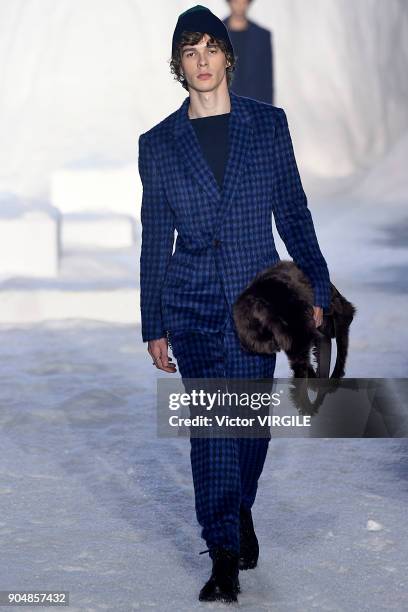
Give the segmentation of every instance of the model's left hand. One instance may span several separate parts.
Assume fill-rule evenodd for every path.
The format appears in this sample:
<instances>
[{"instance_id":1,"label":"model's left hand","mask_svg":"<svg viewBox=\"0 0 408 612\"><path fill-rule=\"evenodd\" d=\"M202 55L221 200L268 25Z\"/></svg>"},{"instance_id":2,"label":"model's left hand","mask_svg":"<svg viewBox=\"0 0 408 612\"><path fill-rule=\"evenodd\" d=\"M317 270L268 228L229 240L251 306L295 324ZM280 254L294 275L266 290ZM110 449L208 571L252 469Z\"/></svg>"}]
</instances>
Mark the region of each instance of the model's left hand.
<instances>
[{"instance_id":1,"label":"model's left hand","mask_svg":"<svg viewBox=\"0 0 408 612\"><path fill-rule=\"evenodd\" d=\"M323 320L323 308L319 306L313 306L314 314L314 319L316 327L318 327L322 324Z\"/></svg>"}]
</instances>

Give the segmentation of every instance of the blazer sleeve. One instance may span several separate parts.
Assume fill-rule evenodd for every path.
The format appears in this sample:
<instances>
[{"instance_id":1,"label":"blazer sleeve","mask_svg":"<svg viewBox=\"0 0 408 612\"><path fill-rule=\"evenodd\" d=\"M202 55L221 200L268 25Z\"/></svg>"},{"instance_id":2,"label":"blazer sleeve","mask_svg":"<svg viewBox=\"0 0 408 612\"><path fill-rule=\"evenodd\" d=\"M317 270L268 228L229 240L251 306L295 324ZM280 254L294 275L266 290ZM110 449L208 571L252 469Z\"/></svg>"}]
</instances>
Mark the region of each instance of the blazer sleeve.
<instances>
[{"instance_id":1,"label":"blazer sleeve","mask_svg":"<svg viewBox=\"0 0 408 612\"><path fill-rule=\"evenodd\" d=\"M331 300L331 286L328 268L319 246L315 231L311 213L307 204L307 199L303 189L295 158L294 152L286 115L283 109L277 109L279 113L275 135L275 164L274 168L275 178L275 184L273 202L273 212L278 232L284 242L291 257L298 266L308 277L314 290L314 304L328 310Z\"/></svg>"},{"instance_id":2,"label":"blazer sleeve","mask_svg":"<svg viewBox=\"0 0 408 612\"><path fill-rule=\"evenodd\" d=\"M173 213L168 203L157 166L145 134L139 136L139 147L138 166L143 188L141 211L142 237L140 260L140 301L142 338L144 342L166 336L166 332L163 328L161 310L161 291L169 261L172 254L175 226Z\"/></svg>"}]
</instances>

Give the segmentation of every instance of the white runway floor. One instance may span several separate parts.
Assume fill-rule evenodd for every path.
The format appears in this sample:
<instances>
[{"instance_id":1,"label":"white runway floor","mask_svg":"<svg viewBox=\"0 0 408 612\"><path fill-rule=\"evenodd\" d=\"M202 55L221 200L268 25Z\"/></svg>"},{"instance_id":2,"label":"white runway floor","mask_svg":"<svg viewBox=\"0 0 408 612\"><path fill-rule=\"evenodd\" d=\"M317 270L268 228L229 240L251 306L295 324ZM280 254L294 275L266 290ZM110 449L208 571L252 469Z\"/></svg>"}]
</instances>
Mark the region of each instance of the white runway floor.
<instances>
[{"instance_id":1,"label":"white runway floor","mask_svg":"<svg viewBox=\"0 0 408 612\"><path fill-rule=\"evenodd\" d=\"M70 610L106 610L120 612L155 610L184 611L225 608L220 604L198 604L197 593L209 573L209 556L197 554L205 548L195 519L188 440L156 439L155 388L157 374L151 364L137 326L75 319L14 326L0 325L0 446L0 497L1 589L70 590ZM241 573L240 610L290 612L315 610L373 612L408 609L406 516L408 471L408 445L405 439L289 439L272 440L253 511L262 550L258 569ZM313 207L318 237L339 290L358 307L358 315L352 327L348 377L407 377L407 225L403 206L384 211L380 206L359 205L338 197L334 215L322 200ZM276 376L289 375L284 356L279 354ZM378 522L378 530L368 530L369 520Z\"/></svg>"}]
</instances>

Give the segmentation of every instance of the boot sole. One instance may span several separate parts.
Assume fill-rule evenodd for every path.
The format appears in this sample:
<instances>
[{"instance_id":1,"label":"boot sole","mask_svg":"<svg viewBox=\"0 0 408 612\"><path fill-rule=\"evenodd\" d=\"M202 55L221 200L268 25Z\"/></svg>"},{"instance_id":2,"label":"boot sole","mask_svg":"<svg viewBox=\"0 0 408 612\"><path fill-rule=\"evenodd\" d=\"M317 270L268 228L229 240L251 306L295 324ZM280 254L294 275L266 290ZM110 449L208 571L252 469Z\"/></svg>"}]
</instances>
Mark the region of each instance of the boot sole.
<instances>
[{"instance_id":1,"label":"boot sole","mask_svg":"<svg viewBox=\"0 0 408 612\"><path fill-rule=\"evenodd\" d=\"M238 601L237 596L234 592L234 594L227 594L220 591L220 592L207 597L203 597L199 596L199 601L222 601L226 603L231 603L236 602Z\"/></svg>"},{"instance_id":2,"label":"boot sole","mask_svg":"<svg viewBox=\"0 0 408 612\"><path fill-rule=\"evenodd\" d=\"M202 597L200 593L199 597L199 601L222 601L226 603L238 602L237 594L241 592L240 584L238 583L236 586L235 592L230 594L224 592L217 587L216 588L216 592L212 594L205 597Z\"/></svg>"}]
</instances>

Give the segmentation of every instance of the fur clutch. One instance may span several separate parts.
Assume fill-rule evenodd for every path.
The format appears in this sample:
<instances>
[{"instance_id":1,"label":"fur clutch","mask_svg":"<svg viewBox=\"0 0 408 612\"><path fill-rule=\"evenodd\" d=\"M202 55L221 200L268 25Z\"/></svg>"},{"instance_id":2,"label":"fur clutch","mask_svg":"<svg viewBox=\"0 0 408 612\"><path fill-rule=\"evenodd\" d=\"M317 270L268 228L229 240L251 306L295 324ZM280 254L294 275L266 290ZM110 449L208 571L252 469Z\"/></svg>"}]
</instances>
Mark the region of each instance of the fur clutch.
<instances>
[{"instance_id":1,"label":"fur clutch","mask_svg":"<svg viewBox=\"0 0 408 612\"><path fill-rule=\"evenodd\" d=\"M336 363L330 378L340 378L344 376L349 340L349 328L356 312L356 307L344 298L332 283L331 286L331 301L329 312L323 314L323 323L317 329L313 317L314 293L308 278L293 261L281 260L275 265L260 272L238 297L233 307L233 316L236 328L242 347L249 352L270 354L283 350L286 354L295 378L305 378L328 377L330 364L330 347L328 352L329 367L325 368L321 361L321 349L325 341L331 348L331 339L335 337L337 349ZM312 366L310 360L311 349L317 361L317 372Z\"/></svg>"}]
</instances>

